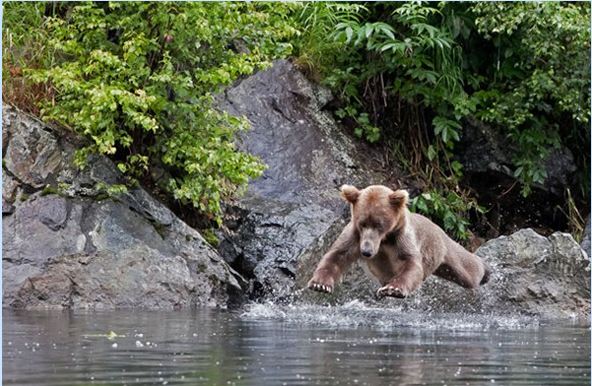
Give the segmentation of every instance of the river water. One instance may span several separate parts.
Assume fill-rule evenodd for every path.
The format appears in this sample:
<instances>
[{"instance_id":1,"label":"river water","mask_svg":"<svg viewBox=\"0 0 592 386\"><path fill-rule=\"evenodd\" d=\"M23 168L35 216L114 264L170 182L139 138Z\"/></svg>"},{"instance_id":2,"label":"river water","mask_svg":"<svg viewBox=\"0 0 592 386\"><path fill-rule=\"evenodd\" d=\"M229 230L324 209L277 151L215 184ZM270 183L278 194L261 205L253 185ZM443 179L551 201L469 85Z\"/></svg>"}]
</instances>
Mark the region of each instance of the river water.
<instances>
[{"instance_id":1,"label":"river water","mask_svg":"<svg viewBox=\"0 0 592 386\"><path fill-rule=\"evenodd\" d=\"M253 305L241 311L223 311L201 310L169 312L122 311L108 312L63 312L59 311L27 312L3 311L3 385L123 385L146 384L169 385L382 385L590 385L590 328L588 324L570 320L548 322L534 318L491 315L467 315L400 312L396 309L381 309L354 302L343 306L299 306Z\"/></svg>"}]
</instances>

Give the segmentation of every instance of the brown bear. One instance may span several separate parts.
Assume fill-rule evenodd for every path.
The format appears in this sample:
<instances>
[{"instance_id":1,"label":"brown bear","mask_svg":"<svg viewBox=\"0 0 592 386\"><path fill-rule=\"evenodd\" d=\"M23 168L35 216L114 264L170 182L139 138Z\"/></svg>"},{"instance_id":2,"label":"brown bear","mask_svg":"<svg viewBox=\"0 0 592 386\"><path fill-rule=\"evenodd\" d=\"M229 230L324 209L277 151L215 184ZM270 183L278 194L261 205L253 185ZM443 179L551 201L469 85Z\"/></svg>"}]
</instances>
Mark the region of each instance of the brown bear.
<instances>
[{"instance_id":1,"label":"brown bear","mask_svg":"<svg viewBox=\"0 0 592 386\"><path fill-rule=\"evenodd\" d=\"M351 204L351 220L327 253L323 256L307 286L313 290L330 293L351 264L359 258L363 258L372 274L378 279L382 287L378 289L377 295L404 298L418 288L427 277L433 274L454 282L466 288L475 288L487 282L489 277L489 269L479 257L469 252L445 234L443 230L424 216L411 212L407 209L408 193L404 190L392 190L384 186L374 185L361 190L349 185L344 185L341 189L341 197Z\"/></svg>"}]
</instances>

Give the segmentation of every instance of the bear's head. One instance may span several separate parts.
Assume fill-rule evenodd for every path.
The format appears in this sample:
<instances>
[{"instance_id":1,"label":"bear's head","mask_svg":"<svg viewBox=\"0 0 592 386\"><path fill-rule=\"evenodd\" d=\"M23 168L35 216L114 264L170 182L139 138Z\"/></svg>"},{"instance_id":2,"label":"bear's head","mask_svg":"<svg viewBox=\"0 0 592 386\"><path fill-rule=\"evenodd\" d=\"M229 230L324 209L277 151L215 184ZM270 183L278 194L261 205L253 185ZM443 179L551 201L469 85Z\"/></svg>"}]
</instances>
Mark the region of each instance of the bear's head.
<instances>
[{"instance_id":1,"label":"bear's head","mask_svg":"<svg viewBox=\"0 0 592 386\"><path fill-rule=\"evenodd\" d=\"M378 251L382 240L391 232L398 229L404 225L405 211L408 198L408 193L404 190L398 190L394 191L384 186L376 185L369 186L365 189L359 190L355 187L350 185L343 185L341 188L341 195L343 199L351 204L352 220L356 230L360 236L360 250L362 255L366 258L372 258Z\"/></svg>"}]
</instances>

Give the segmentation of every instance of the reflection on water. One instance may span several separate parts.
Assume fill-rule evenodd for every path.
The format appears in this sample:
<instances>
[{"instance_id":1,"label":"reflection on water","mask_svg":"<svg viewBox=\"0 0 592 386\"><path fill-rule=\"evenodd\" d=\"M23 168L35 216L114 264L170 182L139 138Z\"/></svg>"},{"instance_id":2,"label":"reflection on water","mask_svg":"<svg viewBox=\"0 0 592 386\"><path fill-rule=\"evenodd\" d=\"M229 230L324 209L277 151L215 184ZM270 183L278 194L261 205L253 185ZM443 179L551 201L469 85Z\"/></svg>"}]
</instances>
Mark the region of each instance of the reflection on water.
<instances>
[{"instance_id":1,"label":"reflection on water","mask_svg":"<svg viewBox=\"0 0 592 386\"><path fill-rule=\"evenodd\" d=\"M3 312L3 383L9 385L52 385L133 384L274 385L345 384L368 385L388 384L397 385L492 385L590 385L590 328L570 321L548 323L526 318L477 317L453 315L413 314L400 315L394 310L371 309L356 303L340 307L255 305L241 313L201 310L182 312L149 312L127 311L83 313L75 312Z\"/></svg>"}]
</instances>

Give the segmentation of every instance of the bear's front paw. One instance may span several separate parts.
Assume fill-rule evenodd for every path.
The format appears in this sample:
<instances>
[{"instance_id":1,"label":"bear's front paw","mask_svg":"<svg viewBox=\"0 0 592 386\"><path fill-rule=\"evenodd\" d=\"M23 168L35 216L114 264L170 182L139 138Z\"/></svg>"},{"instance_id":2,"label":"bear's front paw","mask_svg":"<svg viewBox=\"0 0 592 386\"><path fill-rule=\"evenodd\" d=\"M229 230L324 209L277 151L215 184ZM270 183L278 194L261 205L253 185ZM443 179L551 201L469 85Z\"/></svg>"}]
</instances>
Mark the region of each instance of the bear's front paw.
<instances>
[{"instance_id":1,"label":"bear's front paw","mask_svg":"<svg viewBox=\"0 0 592 386\"><path fill-rule=\"evenodd\" d=\"M326 293L332 293L333 291L333 286L327 283L323 283L313 278L308 282L307 287L308 288L315 291Z\"/></svg>"},{"instance_id":2,"label":"bear's front paw","mask_svg":"<svg viewBox=\"0 0 592 386\"><path fill-rule=\"evenodd\" d=\"M401 286L400 286L389 284L386 285L377 290L377 296L380 298L388 296L390 297L403 298L407 297L409 293L406 289Z\"/></svg>"}]
</instances>

